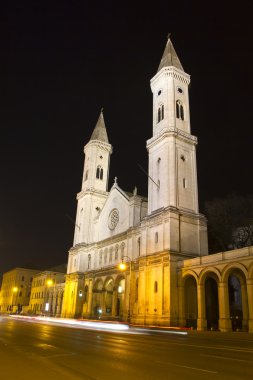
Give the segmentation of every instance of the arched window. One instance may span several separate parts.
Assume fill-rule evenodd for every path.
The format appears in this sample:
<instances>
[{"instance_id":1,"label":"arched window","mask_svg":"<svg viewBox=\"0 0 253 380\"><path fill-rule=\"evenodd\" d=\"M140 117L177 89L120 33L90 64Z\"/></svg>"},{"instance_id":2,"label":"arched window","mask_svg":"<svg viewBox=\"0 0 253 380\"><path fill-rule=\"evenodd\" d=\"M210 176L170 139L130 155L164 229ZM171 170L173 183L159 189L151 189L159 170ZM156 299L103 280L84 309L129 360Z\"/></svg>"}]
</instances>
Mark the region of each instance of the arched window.
<instances>
[{"instance_id":1,"label":"arched window","mask_svg":"<svg viewBox=\"0 0 253 380\"><path fill-rule=\"evenodd\" d=\"M155 243L158 243L158 232L156 232L155 235Z\"/></svg>"},{"instance_id":2,"label":"arched window","mask_svg":"<svg viewBox=\"0 0 253 380\"><path fill-rule=\"evenodd\" d=\"M138 256L140 256L141 252L141 239L139 236L137 240L138 248Z\"/></svg>"},{"instance_id":3,"label":"arched window","mask_svg":"<svg viewBox=\"0 0 253 380\"><path fill-rule=\"evenodd\" d=\"M162 120L164 119L164 106L163 104L159 106L158 110L157 119L158 123Z\"/></svg>"},{"instance_id":4,"label":"arched window","mask_svg":"<svg viewBox=\"0 0 253 380\"><path fill-rule=\"evenodd\" d=\"M103 178L103 168L101 166L97 166L96 173L96 178L102 180Z\"/></svg>"},{"instance_id":5,"label":"arched window","mask_svg":"<svg viewBox=\"0 0 253 380\"><path fill-rule=\"evenodd\" d=\"M121 257L122 259L124 255L125 245L125 244L124 241L121 245Z\"/></svg>"},{"instance_id":6,"label":"arched window","mask_svg":"<svg viewBox=\"0 0 253 380\"><path fill-rule=\"evenodd\" d=\"M179 119L184 120L184 110L182 102L179 100L177 100L176 103L176 117Z\"/></svg>"},{"instance_id":7,"label":"arched window","mask_svg":"<svg viewBox=\"0 0 253 380\"><path fill-rule=\"evenodd\" d=\"M118 251L119 247L117 244L115 247L115 260L119 259L118 258Z\"/></svg>"},{"instance_id":8,"label":"arched window","mask_svg":"<svg viewBox=\"0 0 253 380\"><path fill-rule=\"evenodd\" d=\"M154 293L157 293L158 291L158 283L156 280L154 283Z\"/></svg>"},{"instance_id":9,"label":"arched window","mask_svg":"<svg viewBox=\"0 0 253 380\"><path fill-rule=\"evenodd\" d=\"M88 269L92 268L91 267L91 254L89 254L88 257Z\"/></svg>"}]
</instances>

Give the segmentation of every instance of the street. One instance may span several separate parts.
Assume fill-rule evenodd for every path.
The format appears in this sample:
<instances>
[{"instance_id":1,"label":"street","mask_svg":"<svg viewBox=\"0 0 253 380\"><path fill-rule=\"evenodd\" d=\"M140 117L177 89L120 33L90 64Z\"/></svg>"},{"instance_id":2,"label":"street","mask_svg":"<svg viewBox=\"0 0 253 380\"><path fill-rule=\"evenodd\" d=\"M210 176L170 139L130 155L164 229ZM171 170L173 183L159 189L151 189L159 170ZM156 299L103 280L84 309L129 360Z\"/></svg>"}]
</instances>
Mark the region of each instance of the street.
<instances>
[{"instance_id":1,"label":"street","mask_svg":"<svg viewBox=\"0 0 253 380\"><path fill-rule=\"evenodd\" d=\"M175 331L169 331L163 332L132 328L120 331L94 330L80 327L76 325L72 326L33 320L20 320L10 317L0 317L0 380L28 380L32 379L41 380L89 380L142 380L164 379L168 380L215 379L219 380L236 379L253 379L253 335L246 333L201 332L191 331L179 334Z\"/></svg>"}]
</instances>

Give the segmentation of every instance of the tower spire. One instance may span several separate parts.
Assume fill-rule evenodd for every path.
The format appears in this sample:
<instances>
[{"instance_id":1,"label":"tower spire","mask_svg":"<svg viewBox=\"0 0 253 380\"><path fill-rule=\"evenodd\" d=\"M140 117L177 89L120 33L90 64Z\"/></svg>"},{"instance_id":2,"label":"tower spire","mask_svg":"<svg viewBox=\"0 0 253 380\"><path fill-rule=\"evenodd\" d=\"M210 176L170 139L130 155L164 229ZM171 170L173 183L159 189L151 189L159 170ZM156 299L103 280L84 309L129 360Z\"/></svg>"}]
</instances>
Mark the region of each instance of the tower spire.
<instances>
[{"instance_id":1,"label":"tower spire","mask_svg":"<svg viewBox=\"0 0 253 380\"><path fill-rule=\"evenodd\" d=\"M172 33L169 33L167 38L168 38L164 52L158 69L158 73L162 68L166 67L173 66L181 70L182 71L184 71L180 61L174 48L170 38L171 34Z\"/></svg>"},{"instance_id":2,"label":"tower spire","mask_svg":"<svg viewBox=\"0 0 253 380\"><path fill-rule=\"evenodd\" d=\"M104 120L103 111L103 107L102 107L100 112L100 116L99 117L96 125L91 136L90 140L99 140L104 142L109 143L106 129Z\"/></svg>"}]
</instances>

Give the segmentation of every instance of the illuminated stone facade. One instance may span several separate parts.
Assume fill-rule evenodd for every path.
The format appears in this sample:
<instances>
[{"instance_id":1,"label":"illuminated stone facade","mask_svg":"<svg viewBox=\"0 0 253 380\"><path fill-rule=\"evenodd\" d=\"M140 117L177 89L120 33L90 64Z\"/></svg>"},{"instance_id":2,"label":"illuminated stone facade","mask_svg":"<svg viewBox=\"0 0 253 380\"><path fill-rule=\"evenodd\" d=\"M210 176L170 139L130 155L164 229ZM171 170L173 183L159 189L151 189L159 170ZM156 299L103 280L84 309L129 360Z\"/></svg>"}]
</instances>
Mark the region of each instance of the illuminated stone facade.
<instances>
[{"instance_id":1,"label":"illuminated stone facade","mask_svg":"<svg viewBox=\"0 0 253 380\"><path fill-rule=\"evenodd\" d=\"M147 142L149 162L148 198L139 195L136 188L131 193L121 190L116 177L111 190L107 191L110 158L112 147L109 142L102 111L89 142L84 147L85 157L83 178L81 191L77 196L77 211L74 243L69 252L69 257L62 312L62 317L72 317L116 319L138 324L173 326L187 326L202 329L208 328L213 329L219 328L223 331L239 328L253 329L252 290L252 250L212 255L208 255L206 218L199 213L198 204L196 158L196 150L197 138L191 134L188 89L190 78L184 71L170 40L168 40L157 74L151 79L151 88L153 95L153 135ZM120 271L119 264L123 260L126 264L126 271Z\"/></svg>"},{"instance_id":2,"label":"illuminated stone facade","mask_svg":"<svg viewBox=\"0 0 253 380\"><path fill-rule=\"evenodd\" d=\"M29 269L21 268L15 268L3 274L0 296L0 312L9 314L17 312L21 312L28 307L30 298L32 282L33 278L38 272L38 270Z\"/></svg>"},{"instance_id":3,"label":"illuminated stone facade","mask_svg":"<svg viewBox=\"0 0 253 380\"><path fill-rule=\"evenodd\" d=\"M58 272L47 270L48 271L43 271L36 274L33 279L30 299L28 311L31 314L45 315L52 316L60 316L61 312L65 278L65 273Z\"/></svg>"}]
</instances>

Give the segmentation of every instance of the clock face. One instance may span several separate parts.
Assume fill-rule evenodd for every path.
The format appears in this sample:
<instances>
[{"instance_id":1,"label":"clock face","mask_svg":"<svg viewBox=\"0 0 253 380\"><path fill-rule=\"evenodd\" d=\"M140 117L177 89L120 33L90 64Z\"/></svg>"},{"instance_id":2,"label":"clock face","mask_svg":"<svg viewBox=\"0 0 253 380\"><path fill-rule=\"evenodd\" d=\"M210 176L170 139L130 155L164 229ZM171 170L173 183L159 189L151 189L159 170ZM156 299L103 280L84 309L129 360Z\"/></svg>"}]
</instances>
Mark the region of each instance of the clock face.
<instances>
[{"instance_id":1,"label":"clock face","mask_svg":"<svg viewBox=\"0 0 253 380\"><path fill-rule=\"evenodd\" d=\"M114 210L113 208L109 215L108 224L109 229L113 230L115 228L118 223L119 219L119 213L117 209L115 208Z\"/></svg>"}]
</instances>

